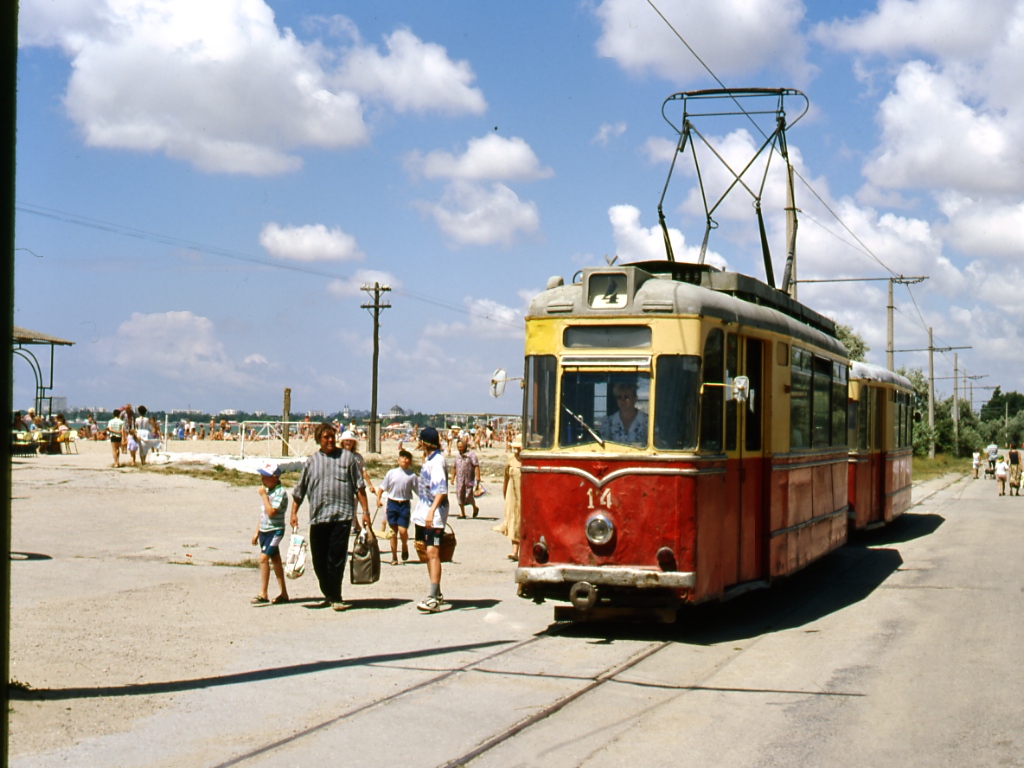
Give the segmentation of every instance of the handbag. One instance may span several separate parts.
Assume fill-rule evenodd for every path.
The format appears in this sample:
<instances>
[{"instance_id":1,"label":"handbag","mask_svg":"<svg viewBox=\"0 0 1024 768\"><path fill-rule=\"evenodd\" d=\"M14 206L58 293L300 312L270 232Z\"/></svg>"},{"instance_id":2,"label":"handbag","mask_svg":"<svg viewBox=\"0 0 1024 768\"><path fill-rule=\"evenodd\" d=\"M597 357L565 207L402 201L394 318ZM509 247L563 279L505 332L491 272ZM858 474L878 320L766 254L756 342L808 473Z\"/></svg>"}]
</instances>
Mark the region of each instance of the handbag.
<instances>
[{"instance_id":1,"label":"handbag","mask_svg":"<svg viewBox=\"0 0 1024 768\"><path fill-rule=\"evenodd\" d=\"M380 551L378 540L373 531L371 526L361 528L355 540L350 561L350 580L352 584L371 584L376 582L380 579L381 565Z\"/></svg>"},{"instance_id":2,"label":"handbag","mask_svg":"<svg viewBox=\"0 0 1024 768\"><path fill-rule=\"evenodd\" d=\"M305 538L298 533L298 528L294 526L284 567L286 578L295 579L303 575L305 568L306 555L308 550L308 544Z\"/></svg>"},{"instance_id":3,"label":"handbag","mask_svg":"<svg viewBox=\"0 0 1024 768\"><path fill-rule=\"evenodd\" d=\"M453 529L446 522L446 529L443 534L440 549L440 558L441 562L452 562L457 542L456 536ZM418 556L421 563L427 563L426 548L422 541L416 540L415 547Z\"/></svg>"}]
</instances>

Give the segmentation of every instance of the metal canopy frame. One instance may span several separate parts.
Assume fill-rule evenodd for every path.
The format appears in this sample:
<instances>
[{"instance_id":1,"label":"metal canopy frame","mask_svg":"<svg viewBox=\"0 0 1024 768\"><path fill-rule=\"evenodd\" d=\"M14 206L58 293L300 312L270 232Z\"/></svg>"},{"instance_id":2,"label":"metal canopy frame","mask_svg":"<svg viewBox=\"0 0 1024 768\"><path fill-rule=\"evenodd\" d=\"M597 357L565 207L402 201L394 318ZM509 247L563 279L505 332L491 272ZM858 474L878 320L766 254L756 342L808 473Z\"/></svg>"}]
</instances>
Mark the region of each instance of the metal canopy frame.
<instances>
[{"instance_id":1,"label":"metal canopy frame","mask_svg":"<svg viewBox=\"0 0 1024 768\"><path fill-rule=\"evenodd\" d=\"M36 390L34 406L36 413L47 417L51 416L54 363L54 351L56 346L72 346L74 342L45 334L14 326L13 331L13 354L28 362L35 378ZM32 348L37 346L49 346L49 354L48 377L44 378L44 369Z\"/></svg>"}]
</instances>

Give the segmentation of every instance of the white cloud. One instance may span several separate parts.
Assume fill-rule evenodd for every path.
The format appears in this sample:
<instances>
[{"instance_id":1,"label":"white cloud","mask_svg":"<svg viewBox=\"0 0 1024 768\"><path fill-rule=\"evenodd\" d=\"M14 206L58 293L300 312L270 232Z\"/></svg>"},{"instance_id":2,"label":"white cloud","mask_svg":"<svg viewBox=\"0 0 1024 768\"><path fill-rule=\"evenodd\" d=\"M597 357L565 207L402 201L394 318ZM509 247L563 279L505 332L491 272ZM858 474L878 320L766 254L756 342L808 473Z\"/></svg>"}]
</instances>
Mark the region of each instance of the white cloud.
<instances>
[{"instance_id":1,"label":"white cloud","mask_svg":"<svg viewBox=\"0 0 1024 768\"><path fill-rule=\"evenodd\" d=\"M362 286L371 286L375 283L395 289L401 287L401 282L388 272L373 270L358 270L349 278L344 280L340 279L330 281L327 286L328 293L339 298L348 298L363 296L368 300L372 300L372 294L362 292ZM383 297L384 302L388 300L388 293L384 292Z\"/></svg>"},{"instance_id":2,"label":"white cloud","mask_svg":"<svg viewBox=\"0 0 1024 768\"><path fill-rule=\"evenodd\" d=\"M281 226L273 221L264 226L259 235L260 244L273 256L277 258L306 262L361 260L364 255L360 250L354 237L335 227L330 229L321 224L298 226Z\"/></svg>"},{"instance_id":3,"label":"white cloud","mask_svg":"<svg viewBox=\"0 0 1024 768\"><path fill-rule=\"evenodd\" d=\"M667 164L671 162L675 154L678 145L677 141L672 140L659 137L649 137L643 146L642 150L652 164Z\"/></svg>"},{"instance_id":4,"label":"white cloud","mask_svg":"<svg viewBox=\"0 0 1024 768\"><path fill-rule=\"evenodd\" d=\"M550 177L554 172L548 167L542 167L534 152L523 139L516 137L507 138L491 134L479 138L469 139L465 153L458 155L436 150L423 155L417 151L406 156L405 165L409 172L429 178L461 179L471 181L496 180L532 180Z\"/></svg>"},{"instance_id":5,"label":"white cloud","mask_svg":"<svg viewBox=\"0 0 1024 768\"><path fill-rule=\"evenodd\" d=\"M93 347L97 360L128 375L144 370L147 377L160 380L166 384L179 385L192 389L208 386L220 391L225 385L247 390L260 387L260 379L248 376L231 357L218 339L213 323L207 318L198 316L186 311L147 314L133 313L130 318L119 326L115 336L100 339Z\"/></svg>"},{"instance_id":6,"label":"white cloud","mask_svg":"<svg viewBox=\"0 0 1024 768\"><path fill-rule=\"evenodd\" d=\"M882 128L882 139L873 159L866 164L864 172L870 182L880 187L910 188L951 187L967 192L1003 193L1024 191L1024 165L1020 161L1018 149L1024 139L1022 115L984 109L967 104L967 93L954 77L918 61L904 65L896 79L895 88L882 102L878 118Z\"/></svg>"},{"instance_id":7,"label":"white cloud","mask_svg":"<svg viewBox=\"0 0 1024 768\"><path fill-rule=\"evenodd\" d=\"M503 184L497 182L488 187L463 181L455 181L448 185L440 203L419 202L417 206L434 220L452 245L512 245L520 235L531 235L539 230L539 216L535 202L522 202L513 191Z\"/></svg>"},{"instance_id":8,"label":"white cloud","mask_svg":"<svg viewBox=\"0 0 1024 768\"><path fill-rule=\"evenodd\" d=\"M466 297L463 301L469 316L468 322L440 323L433 323L424 328L424 336L438 338L464 338L468 336L477 339L522 339L525 331L524 310L512 308L490 299Z\"/></svg>"},{"instance_id":9,"label":"white cloud","mask_svg":"<svg viewBox=\"0 0 1024 768\"><path fill-rule=\"evenodd\" d=\"M605 123L601 125L596 135L592 138L592 142L601 146L607 146L612 139L622 136L625 132L627 127L625 122L620 121L613 124Z\"/></svg>"},{"instance_id":10,"label":"white cloud","mask_svg":"<svg viewBox=\"0 0 1024 768\"><path fill-rule=\"evenodd\" d=\"M422 42L405 29L388 36L386 56L357 42L349 49L332 50L320 41L304 43L289 29L278 29L272 10L261 0L97 0L93 2L23 3L21 45L58 45L72 58L72 73L63 102L88 146L162 153L187 162L204 172L267 175L294 171L302 166L301 148L336 149L356 147L369 141L362 98L383 103L398 111L436 111L479 114L486 106L480 91L469 86L474 77L466 62L451 62L442 47Z\"/></svg>"},{"instance_id":11,"label":"white cloud","mask_svg":"<svg viewBox=\"0 0 1024 768\"><path fill-rule=\"evenodd\" d=\"M949 222L943 229L946 239L961 252L979 256L986 256L1017 261L1024 251L1024 203L1019 202L1007 204L949 195L940 201L940 206Z\"/></svg>"},{"instance_id":12,"label":"white cloud","mask_svg":"<svg viewBox=\"0 0 1024 768\"><path fill-rule=\"evenodd\" d=\"M991 42L1006 27L1019 4L1017 0L987 0L983 4L971 0L879 0L876 10L851 20L846 18L817 26L814 32L816 38L841 50L888 55L892 56L913 51L942 56L974 56L989 49Z\"/></svg>"},{"instance_id":13,"label":"white cloud","mask_svg":"<svg viewBox=\"0 0 1024 768\"><path fill-rule=\"evenodd\" d=\"M667 258L664 241L664 234L659 226L645 228L640 223L640 210L630 205L617 205L610 208L608 213L617 254L621 262L652 260L663 260ZM669 228L670 239L676 261L697 263L699 257L700 248L687 246L684 235L677 229ZM704 262L723 269L727 266L725 260L715 252L708 250Z\"/></svg>"},{"instance_id":14,"label":"white cloud","mask_svg":"<svg viewBox=\"0 0 1024 768\"><path fill-rule=\"evenodd\" d=\"M765 69L783 71L801 83L809 77L811 70L805 59L806 46L798 28L805 13L801 0L720 0L713 2L698 0L665 0L657 4L659 10L717 75L727 81ZM672 82L684 84L711 79L706 71L666 23L648 4L634 0L605 0L594 10L603 28L596 47L600 55L612 58L625 70L635 73L651 72Z\"/></svg>"},{"instance_id":15,"label":"white cloud","mask_svg":"<svg viewBox=\"0 0 1024 768\"><path fill-rule=\"evenodd\" d=\"M453 62L448 58L446 49L439 45L423 42L409 31L402 28L386 37L387 55L381 55L374 46L357 46L348 55L338 75L338 81L347 87L366 96L386 103L399 113L437 111L459 114L481 114L486 110L487 104L480 90L469 85L476 79L472 69L466 61Z\"/></svg>"}]
</instances>

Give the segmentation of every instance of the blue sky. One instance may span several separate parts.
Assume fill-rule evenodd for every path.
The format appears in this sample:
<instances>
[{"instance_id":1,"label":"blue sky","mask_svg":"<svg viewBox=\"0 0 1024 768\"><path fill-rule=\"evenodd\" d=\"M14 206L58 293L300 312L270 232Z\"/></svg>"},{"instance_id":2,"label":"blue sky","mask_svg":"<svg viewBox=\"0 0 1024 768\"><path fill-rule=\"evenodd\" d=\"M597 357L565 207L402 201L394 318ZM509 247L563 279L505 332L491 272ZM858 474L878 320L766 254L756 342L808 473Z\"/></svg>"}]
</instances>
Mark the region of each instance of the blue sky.
<instances>
[{"instance_id":1,"label":"blue sky","mask_svg":"<svg viewBox=\"0 0 1024 768\"><path fill-rule=\"evenodd\" d=\"M320 2L276 0L22 0L20 17L15 324L76 342L56 351L55 393L74 405L279 411L284 388L291 388L293 412L370 407L372 323L360 285L377 281L392 287L382 319L378 406L428 411L519 412L514 392L493 401L487 383L495 367L521 372L524 308L552 274L566 277L613 254L625 261L663 257L656 212L676 135L661 117L661 102L672 93L717 85L648 2ZM1024 90L1024 0L944 0L807 3L784 0L661 1L653 4L729 87L795 87L807 93L812 109L788 134L799 183L799 278L930 276L922 285L896 288L896 349L925 347L931 325L937 346L961 346L959 364L982 385L1020 390L1021 255L1024 251ZM886 283L801 284L800 300L858 331L870 345L869 361L885 364ZM709 261L762 277L750 200L733 197L717 216ZM704 233L691 170L681 167L664 203L678 258L691 258ZM782 269L782 189L774 164L764 202L778 275ZM742 166L753 142L746 125L715 125L717 146ZM15 359L15 408L31 405L34 380L27 364ZM937 391L952 392L953 353L936 356ZM904 353L896 364L927 368L924 353Z\"/></svg>"}]
</instances>

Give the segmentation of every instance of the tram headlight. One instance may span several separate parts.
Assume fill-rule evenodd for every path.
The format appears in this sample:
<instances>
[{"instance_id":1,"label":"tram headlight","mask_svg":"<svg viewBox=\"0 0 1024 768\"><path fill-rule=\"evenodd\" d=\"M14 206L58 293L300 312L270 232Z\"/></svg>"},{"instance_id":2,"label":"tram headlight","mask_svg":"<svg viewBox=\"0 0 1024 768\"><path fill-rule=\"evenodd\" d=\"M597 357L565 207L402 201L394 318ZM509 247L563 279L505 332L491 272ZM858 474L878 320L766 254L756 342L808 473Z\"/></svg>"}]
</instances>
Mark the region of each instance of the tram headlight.
<instances>
[{"instance_id":1,"label":"tram headlight","mask_svg":"<svg viewBox=\"0 0 1024 768\"><path fill-rule=\"evenodd\" d=\"M607 544L612 540L615 531L614 526L610 518L603 512L596 512L587 519L585 526L585 533L588 540L593 546L602 546Z\"/></svg>"}]
</instances>

